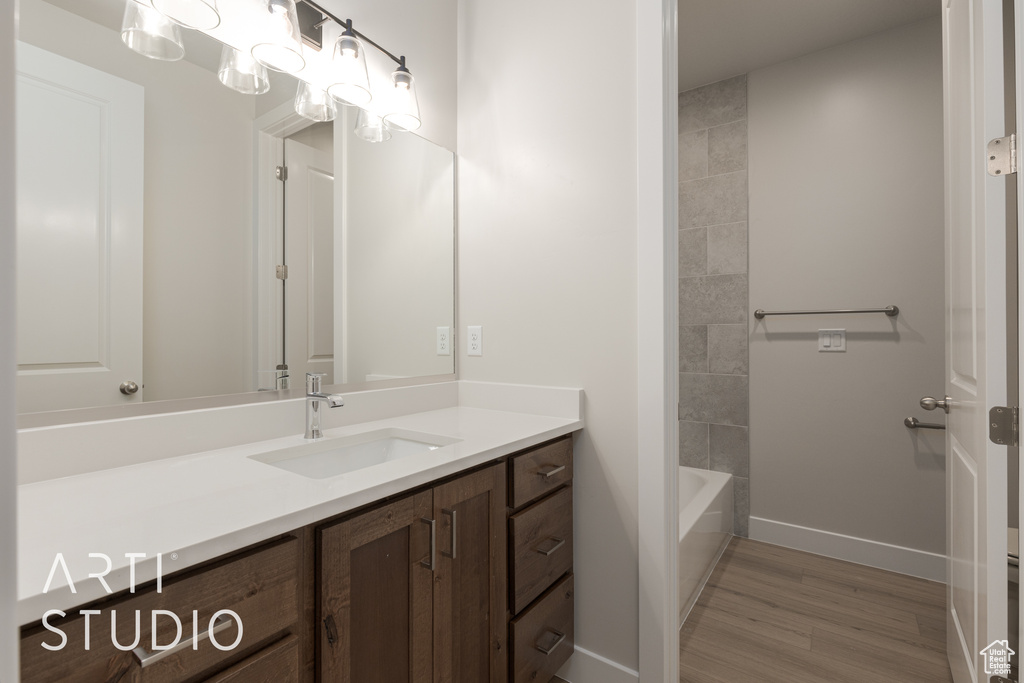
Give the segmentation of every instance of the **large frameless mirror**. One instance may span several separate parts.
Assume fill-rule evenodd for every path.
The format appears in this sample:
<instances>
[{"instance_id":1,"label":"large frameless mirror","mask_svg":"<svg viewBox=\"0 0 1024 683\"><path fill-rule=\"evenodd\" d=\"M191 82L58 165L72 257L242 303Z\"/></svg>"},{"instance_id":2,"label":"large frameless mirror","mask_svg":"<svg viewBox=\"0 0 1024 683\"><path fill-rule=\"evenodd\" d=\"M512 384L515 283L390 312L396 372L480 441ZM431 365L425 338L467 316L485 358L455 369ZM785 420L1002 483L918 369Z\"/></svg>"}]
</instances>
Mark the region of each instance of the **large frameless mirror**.
<instances>
[{"instance_id":1,"label":"large frameless mirror","mask_svg":"<svg viewBox=\"0 0 1024 683\"><path fill-rule=\"evenodd\" d=\"M23 425L73 421L83 408L145 404L147 412L190 407L179 399L254 393L240 401L272 398L289 385L301 387L304 372L324 372L327 384L358 384L453 375L455 164L453 153L412 133L383 129L355 108L337 104L334 120L319 123L295 113L299 81L281 73L253 71L216 40L197 32L181 31L182 61L150 60L126 48L121 38L125 0L22 0L18 54L18 396Z\"/></svg>"}]
</instances>

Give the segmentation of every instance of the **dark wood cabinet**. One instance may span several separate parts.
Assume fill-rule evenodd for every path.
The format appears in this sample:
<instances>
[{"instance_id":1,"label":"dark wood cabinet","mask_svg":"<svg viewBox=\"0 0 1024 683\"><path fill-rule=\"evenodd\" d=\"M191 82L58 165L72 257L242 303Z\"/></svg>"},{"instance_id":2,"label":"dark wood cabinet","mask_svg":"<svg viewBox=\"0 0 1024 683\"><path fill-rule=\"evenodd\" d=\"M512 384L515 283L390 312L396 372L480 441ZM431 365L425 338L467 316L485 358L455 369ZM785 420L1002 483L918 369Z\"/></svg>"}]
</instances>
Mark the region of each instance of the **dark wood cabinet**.
<instances>
[{"instance_id":1,"label":"dark wood cabinet","mask_svg":"<svg viewBox=\"0 0 1024 683\"><path fill-rule=\"evenodd\" d=\"M502 681L508 663L506 581L507 565L505 525L505 471L503 465L496 465L434 488L434 517L439 520L438 558L434 591L435 655L435 680L456 683L479 683L483 681Z\"/></svg>"},{"instance_id":2,"label":"dark wood cabinet","mask_svg":"<svg viewBox=\"0 0 1024 683\"><path fill-rule=\"evenodd\" d=\"M507 669L505 497L504 466L496 465L323 528L320 534L320 680L341 683L427 683L435 680L456 683L499 682Z\"/></svg>"},{"instance_id":3,"label":"dark wood cabinet","mask_svg":"<svg viewBox=\"0 0 1024 683\"><path fill-rule=\"evenodd\" d=\"M368 680L383 683L431 683L433 679L433 595L434 573L431 568L432 553L436 564L436 523L431 521L433 493L426 491L394 502L322 529L319 538L320 610L318 616L319 645L319 680L334 683L360 683Z\"/></svg>"},{"instance_id":4,"label":"dark wood cabinet","mask_svg":"<svg viewBox=\"0 0 1024 683\"><path fill-rule=\"evenodd\" d=\"M42 645L59 646L61 637L40 625L24 630L21 642L22 680L26 683L72 682L173 683L186 680L201 680L226 669L287 635L301 632L299 587L300 543L296 537L285 538L198 570L183 572L179 577L168 577L159 593L153 585L134 594L127 593L93 606L88 618L78 610L68 610L65 618L48 620L68 638L59 651L50 650ZM173 643L178 634L178 647L154 651L153 622L157 625L155 643L162 648ZM297 667L291 669L295 675L276 679L283 682L299 680ZM179 633L172 614L179 619L182 627ZM223 610L231 610L232 616L225 616Z\"/></svg>"},{"instance_id":5,"label":"dark wood cabinet","mask_svg":"<svg viewBox=\"0 0 1024 683\"><path fill-rule=\"evenodd\" d=\"M513 617L509 626L512 657L510 683L548 683L574 650L573 529L572 438L565 437L513 456L509 459L510 483L509 537L510 553L510 601Z\"/></svg>"},{"instance_id":6,"label":"dark wood cabinet","mask_svg":"<svg viewBox=\"0 0 1024 683\"><path fill-rule=\"evenodd\" d=\"M151 585L69 611L65 618L48 620L67 635L68 646L57 652L44 648L60 639L40 623L22 629L21 651L22 679L25 683L73 682L166 683L314 683L546 683L573 651L572 526L572 436L567 436L339 517L297 529L292 533L165 577L161 593ZM176 613L183 623L182 646L170 652L153 652L150 615L155 609ZM237 646L224 651L210 642L207 626L212 620L216 643L231 644L239 628L230 618L212 619L220 610L232 610L243 624L243 636ZM110 620L117 613L115 637L121 645L134 641L136 611L140 612L139 649L123 651L111 642ZM175 639L173 620L160 615L156 642L162 645ZM192 610L202 626L192 648ZM97 610L88 621L79 610ZM91 649L85 649L87 622Z\"/></svg>"}]
</instances>

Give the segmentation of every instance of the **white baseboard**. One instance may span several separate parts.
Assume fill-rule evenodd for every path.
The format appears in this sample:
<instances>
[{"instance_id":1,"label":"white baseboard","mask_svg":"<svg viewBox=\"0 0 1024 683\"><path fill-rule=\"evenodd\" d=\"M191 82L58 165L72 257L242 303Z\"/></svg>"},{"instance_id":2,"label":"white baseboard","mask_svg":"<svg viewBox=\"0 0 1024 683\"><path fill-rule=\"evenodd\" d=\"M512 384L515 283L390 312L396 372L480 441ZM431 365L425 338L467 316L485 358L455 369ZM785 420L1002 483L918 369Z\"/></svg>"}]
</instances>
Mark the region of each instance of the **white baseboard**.
<instances>
[{"instance_id":1,"label":"white baseboard","mask_svg":"<svg viewBox=\"0 0 1024 683\"><path fill-rule=\"evenodd\" d=\"M749 517L749 538L756 540L922 578L943 583L946 581L946 559L944 555L893 545L821 530L755 517Z\"/></svg>"},{"instance_id":2,"label":"white baseboard","mask_svg":"<svg viewBox=\"0 0 1024 683\"><path fill-rule=\"evenodd\" d=\"M576 646L573 654L557 675L570 683L639 683L639 673L582 648Z\"/></svg>"}]
</instances>

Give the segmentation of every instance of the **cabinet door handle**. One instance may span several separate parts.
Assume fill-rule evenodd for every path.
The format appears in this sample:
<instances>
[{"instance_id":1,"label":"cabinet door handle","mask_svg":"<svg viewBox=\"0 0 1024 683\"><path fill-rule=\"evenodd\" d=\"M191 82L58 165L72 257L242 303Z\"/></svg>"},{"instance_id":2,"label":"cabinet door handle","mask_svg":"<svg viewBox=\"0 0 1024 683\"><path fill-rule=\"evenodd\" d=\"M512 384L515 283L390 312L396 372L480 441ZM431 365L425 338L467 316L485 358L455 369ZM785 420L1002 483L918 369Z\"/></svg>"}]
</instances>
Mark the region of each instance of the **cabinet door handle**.
<instances>
[{"instance_id":1,"label":"cabinet door handle","mask_svg":"<svg viewBox=\"0 0 1024 683\"><path fill-rule=\"evenodd\" d=\"M551 469L539 471L536 473L546 478L549 478L565 470L567 466L563 465L559 466L551 465L550 467Z\"/></svg>"},{"instance_id":2,"label":"cabinet door handle","mask_svg":"<svg viewBox=\"0 0 1024 683\"><path fill-rule=\"evenodd\" d=\"M422 518L419 520L429 526L430 539L429 544L429 560L421 560L421 565L431 571L435 571L436 561L436 521L432 519Z\"/></svg>"},{"instance_id":3,"label":"cabinet door handle","mask_svg":"<svg viewBox=\"0 0 1024 683\"><path fill-rule=\"evenodd\" d=\"M454 509L443 509L441 513L450 515L451 519L450 536L450 543L451 551L450 553L442 551L442 554L453 559L457 559L457 549L456 545L457 533L457 511Z\"/></svg>"},{"instance_id":4,"label":"cabinet door handle","mask_svg":"<svg viewBox=\"0 0 1024 683\"><path fill-rule=\"evenodd\" d=\"M328 615L323 621L326 632L327 639L329 644L332 645L336 642L337 638L336 625L332 615Z\"/></svg>"},{"instance_id":5,"label":"cabinet door handle","mask_svg":"<svg viewBox=\"0 0 1024 683\"><path fill-rule=\"evenodd\" d=\"M556 639L552 645L546 648L542 646L539 639L535 645L536 649L545 655L550 655L565 639L567 634L549 628L546 633L556 636Z\"/></svg>"},{"instance_id":6,"label":"cabinet door handle","mask_svg":"<svg viewBox=\"0 0 1024 683\"><path fill-rule=\"evenodd\" d=\"M199 632L197 636L186 638L173 647L152 652L148 651L144 646L134 648L133 653L137 659L142 669L154 664L164 658L181 650L193 647L193 643L197 643L210 637L211 633L215 635L229 627L233 622L232 618L222 615L217 618L212 627Z\"/></svg>"},{"instance_id":7,"label":"cabinet door handle","mask_svg":"<svg viewBox=\"0 0 1024 683\"><path fill-rule=\"evenodd\" d=\"M560 548L565 545L566 541L565 539L559 539L551 536L548 540L555 542L553 546L548 549L544 549L536 548L537 552L545 556L549 556L551 555Z\"/></svg>"}]
</instances>

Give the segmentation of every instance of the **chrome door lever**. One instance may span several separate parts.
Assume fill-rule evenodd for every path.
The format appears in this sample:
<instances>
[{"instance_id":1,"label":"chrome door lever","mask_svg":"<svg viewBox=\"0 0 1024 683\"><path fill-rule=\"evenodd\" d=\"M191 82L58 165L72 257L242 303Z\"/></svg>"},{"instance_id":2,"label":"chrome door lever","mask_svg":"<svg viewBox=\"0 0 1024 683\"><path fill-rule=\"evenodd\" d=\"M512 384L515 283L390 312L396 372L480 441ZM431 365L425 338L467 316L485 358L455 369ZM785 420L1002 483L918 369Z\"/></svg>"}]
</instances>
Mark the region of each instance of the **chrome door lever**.
<instances>
[{"instance_id":1,"label":"chrome door lever","mask_svg":"<svg viewBox=\"0 0 1024 683\"><path fill-rule=\"evenodd\" d=\"M943 409L945 413L949 413L952 402L952 398L947 395L943 400L938 400L932 397L927 396L922 398L920 401L920 405L923 409L931 411L937 408Z\"/></svg>"}]
</instances>

